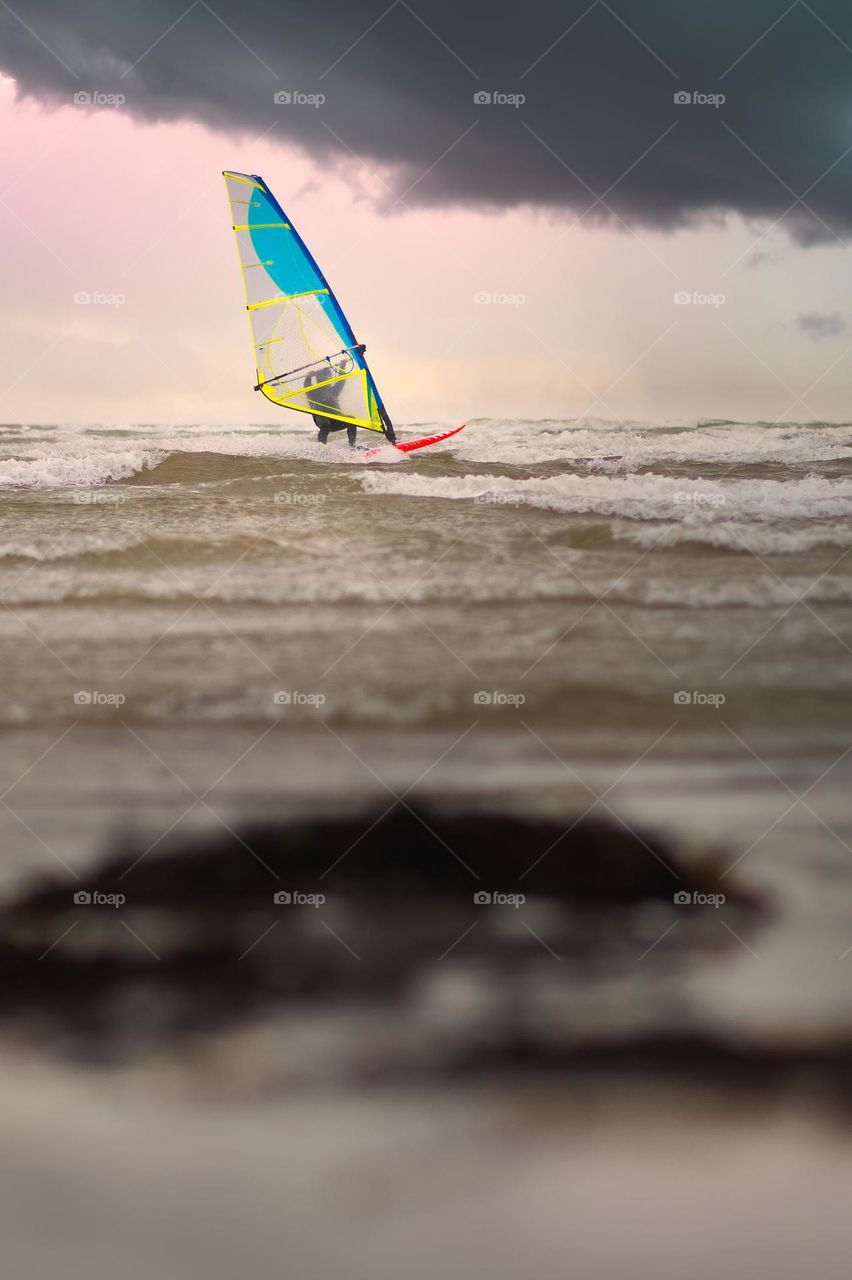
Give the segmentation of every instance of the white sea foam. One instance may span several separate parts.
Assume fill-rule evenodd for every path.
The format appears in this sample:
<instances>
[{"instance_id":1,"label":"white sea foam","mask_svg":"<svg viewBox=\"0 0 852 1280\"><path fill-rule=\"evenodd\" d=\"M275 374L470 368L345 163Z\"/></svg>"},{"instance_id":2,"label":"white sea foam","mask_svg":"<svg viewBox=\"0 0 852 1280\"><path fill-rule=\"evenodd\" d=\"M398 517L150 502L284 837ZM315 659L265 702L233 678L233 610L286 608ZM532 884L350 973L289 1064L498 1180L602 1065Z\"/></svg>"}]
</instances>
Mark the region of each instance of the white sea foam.
<instances>
[{"instance_id":1,"label":"white sea foam","mask_svg":"<svg viewBox=\"0 0 852 1280\"><path fill-rule=\"evenodd\" d=\"M725 523L740 519L763 521L852 517L852 480L833 480L816 477L785 481L757 479L708 481L650 474L609 476L563 474L540 478L517 478L497 476L431 477L407 472L390 475L365 473L361 482L369 492L459 500L474 500L484 506L531 506L572 513L625 517L638 520L669 519L691 527Z\"/></svg>"},{"instance_id":2,"label":"white sea foam","mask_svg":"<svg viewBox=\"0 0 852 1280\"><path fill-rule=\"evenodd\" d=\"M151 469L173 455L206 453L228 457L327 459L349 462L355 460L346 449L336 445L323 450L310 433L304 431L244 428L218 430L210 427L181 427L91 428L60 428L53 439L41 442L35 449L27 439L27 449L21 449L19 437L10 439L0 431L0 487L60 488L105 485Z\"/></svg>"},{"instance_id":3,"label":"white sea foam","mask_svg":"<svg viewBox=\"0 0 852 1280\"><path fill-rule=\"evenodd\" d=\"M473 423L452 443L456 457L471 462L531 465L565 462L573 458L597 458L609 454L620 454L632 465L699 462L736 466L764 463L796 464L852 458L852 424L835 424L680 422L661 424L580 419L567 422L516 422L491 420Z\"/></svg>"},{"instance_id":4,"label":"white sea foam","mask_svg":"<svg viewBox=\"0 0 852 1280\"><path fill-rule=\"evenodd\" d=\"M41 452L0 460L0 487L54 488L96 486L128 478L150 465L160 456L156 452L134 449L81 452L48 446Z\"/></svg>"},{"instance_id":5,"label":"white sea foam","mask_svg":"<svg viewBox=\"0 0 852 1280\"><path fill-rule=\"evenodd\" d=\"M697 544L743 553L750 552L757 556L782 555L805 553L820 547L849 548L852 544L852 524L847 522L786 529L771 525L741 522L697 525L669 525L652 523L624 525L614 530L614 536L643 548L672 548L680 545Z\"/></svg>"},{"instance_id":6,"label":"white sea foam","mask_svg":"<svg viewBox=\"0 0 852 1280\"><path fill-rule=\"evenodd\" d=\"M493 572L459 578L450 564L421 581L410 575L340 574L334 565L320 571L287 569L286 561L272 568L241 559L239 572L229 572L228 564L202 570L185 566L161 573L145 568L106 571L80 567L70 574L58 565L46 564L36 572L0 571L0 597L13 608L58 604L188 604L198 600L215 608L252 606L286 608L291 619L297 609L388 606L401 598L411 606L447 605L588 604L600 598L612 605L682 609L727 607L764 609L788 606L801 599L811 606L852 602L852 578L830 573L822 578L818 573L775 576L755 562L754 570L737 576L664 576L651 558L632 565L636 557L622 558L605 570L598 555L566 559L564 548L559 557L542 558L537 568L498 566ZM15 628L14 620L0 614L0 632Z\"/></svg>"},{"instance_id":7,"label":"white sea foam","mask_svg":"<svg viewBox=\"0 0 852 1280\"><path fill-rule=\"evenodd\" d=\"M753 464L800 466L852 458L852 424L678 422L661 424L580 419L568 421L521 421L477 420L439 449L461 462L526 467L591 459L591 468L614 469L600 460L607 454L623 455L622 469L659 464L712 464L732 467ZM45 428L34 428L23 434L19 428L0 428L0 486L48 488L106 484L127 478L175 454L212 453L220 456L320 460L356 466L365 460L337 440L324 449L316 444L311 424L282 422L279 426L185 424L172 426L56 427L45 437ZM401 429L401 438L431 434L447 428L447 423L425 423ZM377 461L399 461L401 456L388 450ZM363 441L373 443L368 433L362 433Z\"/></svg>"},{"instance_id":8,"label":"white sea foam","mask_svg":"<svg viewBox=\"0 0 852 1280\"><path fill-rule=\"evenodd\" d=\"M808 467L852 458L852 425L692 422L657 424L596 420L517 422L491 420L472 422L466 431L433 454L390 457L405 464L392 469L363 466L363 455L350 452L341 441L327 448L316 445L310 425L212 427L203 423L176 426L56 427L46 442L43 427L26 434L28 448L21 449L21 428L0 430L0 487L47 489L97 488L136 476L142 481L163 462L200 454L301 462L327 461L352 467L367 494L442 499L511 508L535 508L611 520L610 535L643 547L699 544L742 551L744 542L758 554L803 552L819 546L852 546L852 481L805 473ZM483 463L525 468L553 463L558 475L435 474L434 461L449 454L452 470L478 470ZM638 465L712 467L710 479L637 472ZM45 547L22 536L22 545L9 538L0 555L44 558ZM776 465L786 479L736 473L745 464ZM402 435L419 435L438 430L442 424L423 424L408 428ZM598 459L574 472L563 468L580 457ZM625 456L623 464L602 461L608 452ZM180 467L166 474L169 483L180 483ZM63 541L55 554L63 556L72 550ZM320 473L333 485L335 469ZM317 485L319 476L314 470L305 483Z\"/></svg>"}]
</instances>

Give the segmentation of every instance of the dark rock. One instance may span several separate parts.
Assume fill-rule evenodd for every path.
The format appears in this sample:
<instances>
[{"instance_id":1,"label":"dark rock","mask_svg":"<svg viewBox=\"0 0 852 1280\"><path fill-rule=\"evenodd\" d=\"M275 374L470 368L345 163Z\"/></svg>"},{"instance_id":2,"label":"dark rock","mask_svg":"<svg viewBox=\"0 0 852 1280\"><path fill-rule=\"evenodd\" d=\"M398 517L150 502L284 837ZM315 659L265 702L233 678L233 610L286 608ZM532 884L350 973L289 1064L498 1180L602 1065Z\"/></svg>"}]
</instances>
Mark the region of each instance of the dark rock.
<instances>
[{"instance_id":1,"label":"dark rock","mask_svg":"<svg viewBox=\"0 0 852 1280\"><path fill-rule=\"evenodd\" d=\"M507 1044L545 986L539 968L562 960L567 997L588 1001L587 982L621 980L648 946L647 912L655 913L650 940L667 932L671 920L684 925L641 971L647 981L676 949L682 964L689 964L689 949L731 945L712 906L678 913L674 893L719 892L719 879L708 863L693 869L656 837L585 819L569 824L497 814L415 811L399 805L390 812L261 826L146 850L128 847L95 867L86 884L50 881L36 888L0 913L0 1019L54 1025L95 1047L175 1038L295 1008L331 1011L370 1005L403 1020L411 1014L413 994L439 974L468 966L475 976L473 1005L457 1027L463 1039L495 996L506 1028L496 1036ZM725 879L726 909L744 929L758 908ZM509 902L479 904L476 893L506 894ZM80 893L99 896L97 902L74 901Z\"/></svg>"}]
</instances>

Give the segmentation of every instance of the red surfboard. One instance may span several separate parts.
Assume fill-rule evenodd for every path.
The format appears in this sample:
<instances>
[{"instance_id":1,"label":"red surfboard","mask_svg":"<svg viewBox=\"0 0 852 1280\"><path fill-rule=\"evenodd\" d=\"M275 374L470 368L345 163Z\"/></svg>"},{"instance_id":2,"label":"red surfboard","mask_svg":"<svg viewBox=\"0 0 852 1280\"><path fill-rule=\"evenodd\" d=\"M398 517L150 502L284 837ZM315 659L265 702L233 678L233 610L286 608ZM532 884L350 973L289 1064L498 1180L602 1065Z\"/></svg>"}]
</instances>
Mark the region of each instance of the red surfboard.
<instances>
[{"instance_id":1,"label":"red surfboard","mask_svg":"<svg viewBox=\"0 0 852 1280\"><path fill-rule=\"evenodd\" d=\"M459 427L443 433L411 441L407 441L391 446L387 444L369 449L364 454L364 458L370 458L382 452L389 447L395 448L398 452L406 453L439 443L459 433L466 424Z\"/></svg>"}]
</instances>

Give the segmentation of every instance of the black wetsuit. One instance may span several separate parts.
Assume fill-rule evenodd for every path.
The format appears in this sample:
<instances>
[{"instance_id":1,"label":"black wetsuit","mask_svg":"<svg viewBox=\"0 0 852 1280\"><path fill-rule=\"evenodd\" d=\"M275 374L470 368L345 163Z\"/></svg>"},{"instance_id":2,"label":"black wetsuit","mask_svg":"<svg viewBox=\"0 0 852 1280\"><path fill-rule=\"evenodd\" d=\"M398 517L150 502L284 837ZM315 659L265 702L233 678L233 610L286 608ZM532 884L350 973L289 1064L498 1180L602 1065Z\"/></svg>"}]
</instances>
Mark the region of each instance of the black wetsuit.
<instances>
[{"instance_id":1,"label":"black wetsuit","mask_svg":"<svg viewBox=\"0 0 852 1280\"><path fill-rule=\"evenodd\" d=\"M346 427L348 442L351 447L355 445L357 428L354 424L342 423L317 412L311 416L318 429L318 442L326 445L330 432L341 430ZM322 405L332 412L338 411L338 403L344 382L338 381L321 387L308 397L309 403ZM307 374L303 385L306 389L316 384L326 381L330 375L327 369L319 369ZM386 410L381 406L380 414L386 437L392 445L396 440L393 426ZM356 350L363 351L363 346Z\"/></svg>"},{"instance_id":2,"label":"black wetsuit","mask_svg":"<svg viewBox=\"0 0 852 1280\"><path fill-rule=\"evenodd\" d=\"M318 443L326 444L330 432L346 429L349 445L354 446L357 430L356 425L340 422L316 412L312 417L318 429ZM311 405L321 405L333 412L339 411L338 403L344 383L339 381L319 388L320 389L307 397ZM320 369L309 373L305 379L304 386L308 388L315 384L324 382L332 375L328 369Z\"/></svg>"}]
</instances>

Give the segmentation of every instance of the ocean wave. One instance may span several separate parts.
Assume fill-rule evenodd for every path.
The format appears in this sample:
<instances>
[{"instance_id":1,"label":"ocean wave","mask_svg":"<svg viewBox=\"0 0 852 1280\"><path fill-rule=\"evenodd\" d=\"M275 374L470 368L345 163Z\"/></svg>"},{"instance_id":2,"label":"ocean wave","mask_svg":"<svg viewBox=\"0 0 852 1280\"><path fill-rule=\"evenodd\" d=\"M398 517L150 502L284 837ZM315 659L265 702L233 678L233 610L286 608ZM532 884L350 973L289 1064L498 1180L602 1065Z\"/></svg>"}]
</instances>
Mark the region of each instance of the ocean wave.
<instances>
[{"instance_id":1,"label":"ocean wave","mask_svg":"<svg viewBox=\"0 0 852 1280\"><path fill-rule=\"evenodd\" d=\"M530 506L568 513L623 517L638 520L668 519L690 526L717 525L735 520L776 521L826 519L852 517L852 480L832 480L814 477L786 481L747 479L708 481L649 474L605 477L567 474L541 478L517 478L474 475L459 477L436 477L400 472L364 474L360 481L370 493L473 501L482 506Z\"/></svg>"},{"instance_id":2,"label":"ocean wave","mask_svg":"<svg viewBox=\"0 0 852 1280\"><path fill-rule=\"evenodd\" d=\"M98 486L126 479L153 463L159 456L155 451L134 449L115 451L79 452L48 447L43 453L32 456L7 458L0 461L0 487L45 489Z\"/></svg>"},{"instance_id":3,"label":"ocean wave","mask_svg":"<svg viewBox=\"0 0 852 1280\"><path fill-rule=\"evenodd\" d=\"M656 423L599 419L516 421L481 419L470 422L466 431L440 448L440 453L408 458L408 468L417 467L425 457L451 456L459 465L468 463L520 467L573 464L607 467L605 455L621 455L623 468L639 468L656 464L706 464L734 468L759 464L795 467L852 460L852 424L743 423L703 420ZM317 444L311 423L282 421L281 425L236 425L232 427L127 425L56 428L51 438L31 433L0 434L0 487L46 489L97 486L135 479L151 485L199 480L200 455L209 455L213 479L228 479L228 460L245 459L325 462L358 467L364 460L337 441L325 448ZM400 439L446 430L448 423L422 423L400 427Z\"/></svg>"},{"instance_id":4,"label":"ocean wave","mask_svg":"<svg viewBox=\"0 0 852 1280\"><path fill-rule=\"evenodd\" d=\"M125 448L104 448L103 437L77 436L71 441L46 442L43 448L2 456L4 442L0 438L0 487L24 487L38 489L94 487L126 480L144 474L149 483L176 483L185 478L197 479L200 455L209 455L226 477L228 462L237 459L271 459L334 460L350 463L356 460L345 447L337 446L323 450L309 432L275 431L250 431L216 432L208 429L201 433L153 430L141 435L128 435Z\"/></svg>"},{"instance_id":5,"label":"ocean wave","mask_svg":"<svg viewBox=\"0 0 852 1280\"><path fill-rule=\"evenodd\" d=\"M655 463L712 463L734 466L765 464L805 465L810 462L829 462L852 458L852 424L746 423L706 420L659 423L632 421L615 422L603 419L580 419L569 421L523 421L479 420L453 442L455 456L464 461L527 466L620 454L633 465L643 466Z\"/></svg>"},{"instance_id":6,"label":"ocean wave","mask_svg":"<svg viewBox=\"0 0 852 1280\"><path fill-rule=\"evenodd\" d=\"M825 524L789 529L780 528L767 524L737 522L697 525L670 525L651 522L641 525L624 526L613 531L616 540L624 540L646 549L655 548L662 549L697 545L720 550L760 556L801 554L823 547L847 548L852 546L852 526L848 524Z\"/></svg>"},{"instance_id":7,"label":"ocean wave","mask_svg":"<svg viewBox=\"0 0 852 1280\"><path fill-rule=\"evenodd\" d=\"M165 568L176 561L176 566L201 559L212 560L225 565L254 551L261 555L282 550L292 554L293 548L290 541L256 529L234 530L230 533L207 536L161 533L152 529L148 535L132 532L124 535L113 530L106 534L94 533L65 534L60 541L45 534L39 539L11 539L0 543L0 563L20 561L42 564L76 562L84 566L88 562L109 563L107 567L151 565L155 561Z\"/></svg>"},{"instance_id":8,"label":"ocean wave","mask_svg":"<svg viewBox=\"0 0 852 1280\"><path fill-rule=\"evenodd\" d=\"M696 578L663 576L647 562L632 568L621 560L606 573L582 561L561 563L555 557L537 570L508 573L504 565L492 575L480 574L475 581L449 572L424 582L395 576L385 580L367 574L344 576L327 573L310 576L288 572L285 565L267 571L249 570L244 563L231 578L219 570L201 574L180 568L171 573L142 573L82 571L74 574L51 569L14 575L0 575L0 597L13 609L51 605L78 608L110 606L119 632L128 626L120 611L140 605L188 608L196 604L212 608L287 609L292 620L298 611L388 608L400 600L414 608L482 608L587 604L597 599L628 607L690 609L729 607L755 609L781 608L801 599L814 606L852 603L852 578L796 574L783 579L761 572L738 578ZM0 633L8 621L0 615ZM197 619L205 621L203 608Z\"/></svg>"}]
</instances>

